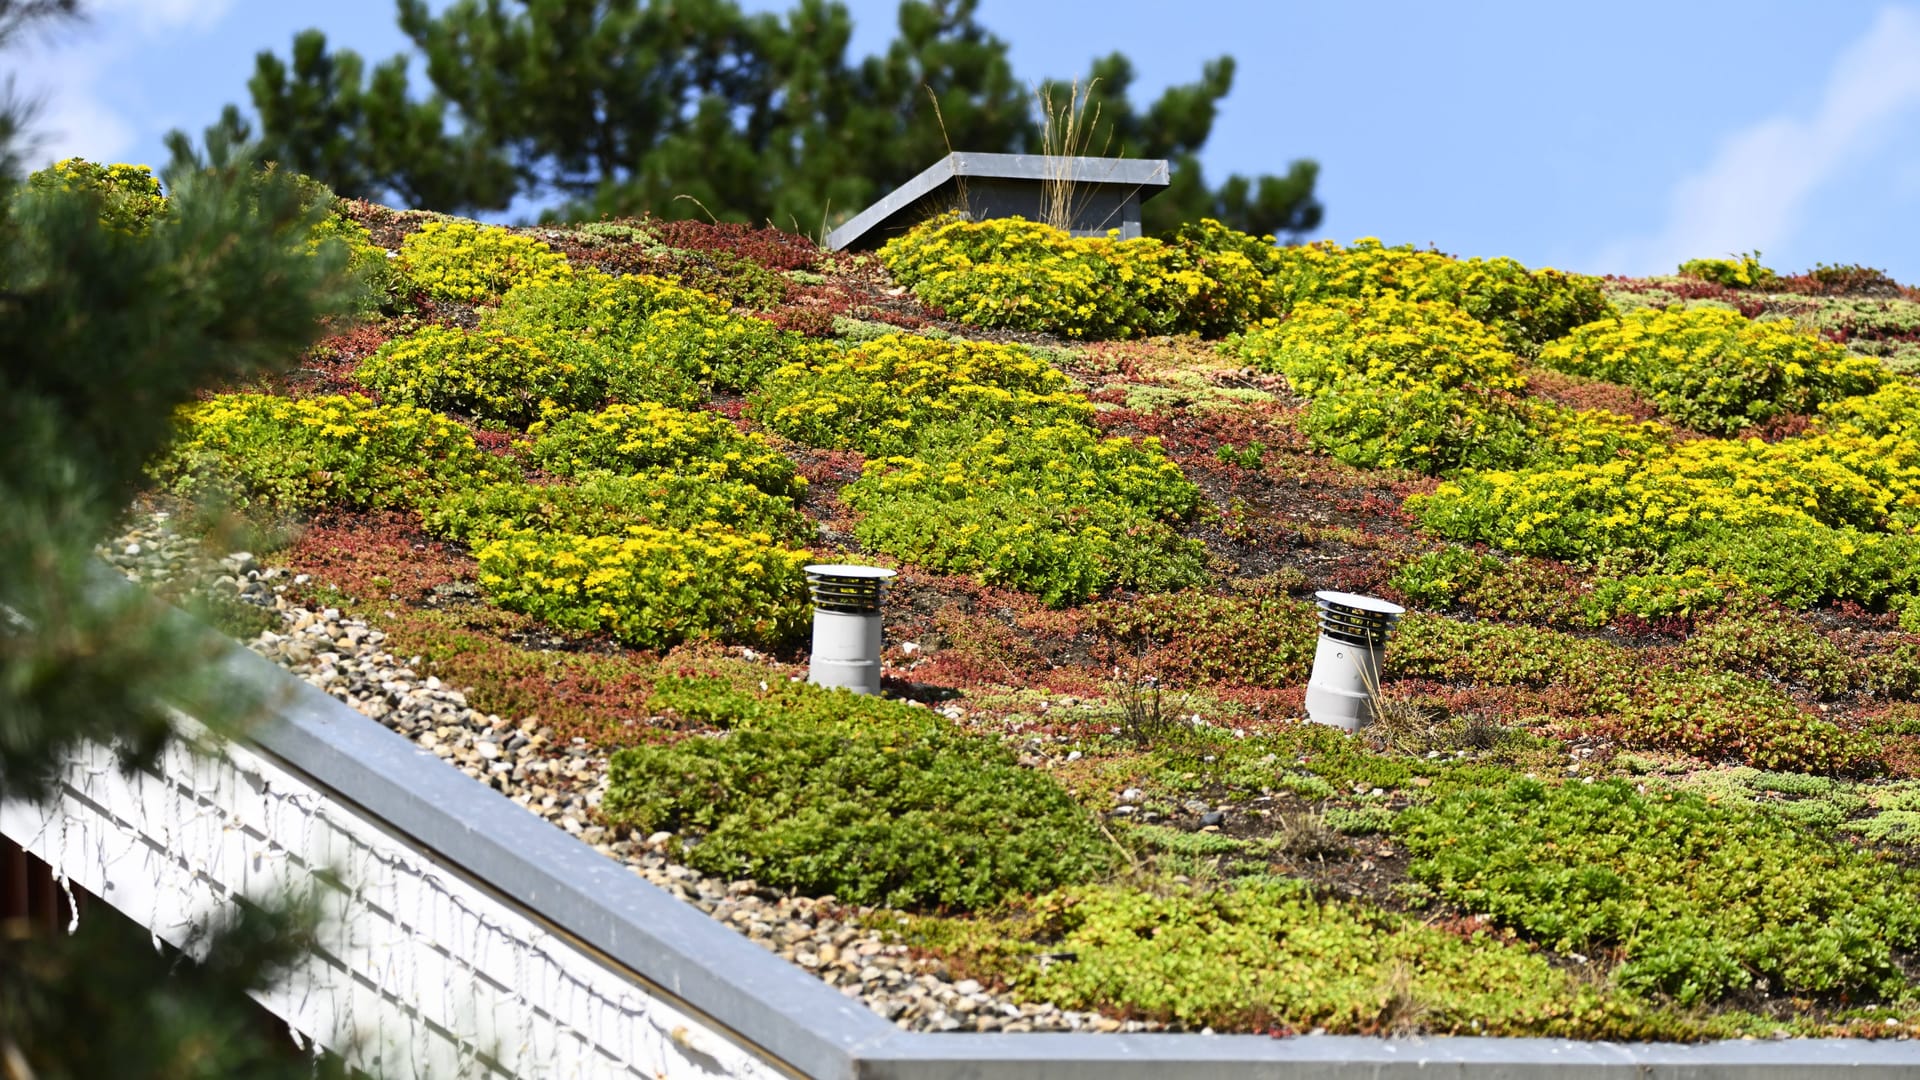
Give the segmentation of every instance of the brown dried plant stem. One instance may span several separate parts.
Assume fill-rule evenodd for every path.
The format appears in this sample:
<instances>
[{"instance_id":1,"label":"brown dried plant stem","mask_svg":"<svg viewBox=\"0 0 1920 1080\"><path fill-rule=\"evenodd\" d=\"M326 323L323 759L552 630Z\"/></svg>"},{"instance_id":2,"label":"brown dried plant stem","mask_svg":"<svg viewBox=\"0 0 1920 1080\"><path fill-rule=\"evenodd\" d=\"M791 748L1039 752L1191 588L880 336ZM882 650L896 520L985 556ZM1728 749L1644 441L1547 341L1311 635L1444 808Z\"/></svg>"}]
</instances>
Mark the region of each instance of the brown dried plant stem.
<instances>
[{"instance_id":1,"label":"brown dried plant stem","mask_svg":"<svg viewBox=\"0 0 1920 1080\"><path fill-rule=\"evenodd\" d=\"M1069 232L1083 207L1076 204L1075 158L1082 156L1103 156L1106 150L1105 141L1097 153L1091 153L1091 144L1099 125L1100 105L1091 101L1097 79L1090 80L1083 88L1077 77L1068 88L1069 93L1064 103L1057 101L1053 83L1034 91L1042 114L1041 145L1046 164L1043 181L1042 210L1044 224Z\"/></svg>"}]
</instances>

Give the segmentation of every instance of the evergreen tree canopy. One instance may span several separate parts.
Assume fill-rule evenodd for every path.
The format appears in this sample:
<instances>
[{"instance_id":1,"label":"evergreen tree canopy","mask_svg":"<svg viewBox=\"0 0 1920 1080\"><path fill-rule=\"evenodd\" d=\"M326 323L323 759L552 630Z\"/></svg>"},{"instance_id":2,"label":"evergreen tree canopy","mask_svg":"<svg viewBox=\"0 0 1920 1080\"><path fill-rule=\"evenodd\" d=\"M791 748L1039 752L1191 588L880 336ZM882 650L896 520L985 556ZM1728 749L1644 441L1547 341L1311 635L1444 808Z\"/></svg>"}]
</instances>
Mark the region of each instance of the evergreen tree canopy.
<instances>
[{"instance_id":1,"label":"evergreen tree canopy","mask_svg":"<svg viewBox=\"0 0 1920 1080\"><path fill-rule=\"evenodd\" d=\"M20 182L26 118L17 104L0 100L0 431L0 758L0 790L10 798L45 799L77 744L113 745L131 764L150 760L171 735L170 704L223 732L245 719L246 705L209 677L206 638L181 631L156 599L134 588L107 588L92 546L108 537L143 479L144 465L172 438L174 410L205 388L291 363L348 295L337 243L310 250L310 227L324 212L312 188L215 140L206 157L177 160L167 194L142 167L67 162ZM309 915L278 897L240 906L197 963L152 947L147 929L93 907L72 936L0 931L0 1075L63 1080L98 1077L207 1078L337 1075L336 1066L288 1055L285 1037L264 1032L246 991L266 986L305 945ZM36 23L75 15L74 0L0 0L0 50Z\"/></svg>"},{"instance_id":2,"label":"evergreen tree canopy","mask_svg":"<svg viewBox=\"0 0 1920 1080\"><path fill-rule=\"evenodd\" d=\"M850 62L851 16L841 2L802 0L784 15L746 13L732 0L457 0L435 14L423 0L398 0L398 23L417 50L371 67L350 50L331 50L318 29L296 36L289 59L260 53L250 88L265 153L345 194L452 212L502 210L521 197L558 201L564 217L652 213L669 219L701 215L812 232L849 216L953 149L1027 153L1043 148L1041 108L1012 71L1007 45L976 20L977 0L906 0L899 7L897 35L883 53ZM1282 176L1235 177L1209 188L1197 158L1235 74L1230 56L1207 63L1198 82L1172 87L1142 110L1127 97L1135 72L1125 56L1114 54L1096 61L1088 85L1100 115L1084 151L1171 159L1173 187L1147 204L1149 229L1158 231L1206 215L1255 233L1299 234L1319 225L1313 161L1293 161ZM232 106L217 125L231 137L251 134L251 124ZM422 60L428 89L417 95L408 82L411 59Z\"/></svg>"}]
</instances>

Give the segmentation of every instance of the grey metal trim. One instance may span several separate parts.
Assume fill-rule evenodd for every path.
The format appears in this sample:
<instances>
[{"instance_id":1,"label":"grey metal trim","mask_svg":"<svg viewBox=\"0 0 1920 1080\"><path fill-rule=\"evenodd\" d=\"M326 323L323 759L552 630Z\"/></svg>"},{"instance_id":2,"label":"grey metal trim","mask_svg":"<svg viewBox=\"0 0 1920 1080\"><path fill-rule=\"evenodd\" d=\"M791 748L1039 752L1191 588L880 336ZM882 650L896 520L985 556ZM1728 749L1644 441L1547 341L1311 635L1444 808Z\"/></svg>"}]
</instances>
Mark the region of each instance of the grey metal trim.
<instances>
[{"instance_id":1,"label":"grey metal trim","mask_svg":"<svg viewBox=\"0 0 1920 1080\"><path fill-rule=\"evenodd\" d=\"M857 1054L865 1046L900 1032L871 1010L681 901L414 744L256 654L227 640L217 665L235 685L266 694L273 711L247 732L246 743L426 849L435 860L467 874L738 1037L805 1075L852 1080Z\"/></svg>"},{"instance_id":2,"label":"grey metal trim","mask_svg":"<svg viewBox=\"0 0 1920 1080\"><path fill-rule=\"evenodd\" d=\"M1047 155L957 152L948 157L953 175L1039 181L1066 179L1078 184L1112 184L1130 187L1163 188L1170 184L1170 166L1168 160L1076 156L1061 158ZM1063 178L1053 171L1050 163L1061 160L1070 162L1071 174Z\"/></svg>"},{"instance_id":3,"label":"grey metal trim","mask_svg":"<svg viewBox=\"0 0 1920 1080\"><path fill-rule=\"evenodd\" d=\"M1013 1035L901 1034L862 1059L861 1080L949 1080L958 1076L986 1080L1143 1080L1176 1077L1186 1080L1407 1080L1452 1077L1467 1080L1818 1080L1841 1077L1887 1079L1920 1077L1920 1043L1865 1040L1740 1041L1705 1044L1627 1044L1528 1038L1449 1037L1385 1039L1349 1036L1306 1036L1282 1039L1259 1036L1043 1034Z\"/></svg>"},{"instance_id":4,"label":"grey metal trim","mask_svg":"<svg viewBox=\"0 0 1920 1080\"><path fill-rule=\"evenodd\" d=\"M1039 181L1055 178L1057 174L1049 171L1049 162L1061 160L1042 155L952 152L827 234L827 245L834 251L842 250L898 211L906 209L947 182L960 176ZM1071 180L1076 184L1108 184L1142 189L1141 199L1150 198L1170 184L1170 166L1168 160L1089 157L1071 157Z\"/></svg>"},{"instance_id":5,"label":"grey metal trim","mask_svg":"<svg viewBox=\"0 0 1920 1080\"><path fill-rule=\"evenodd\" d=\"M398 735L239 645L223 638L219 664L236 683L272 696L273 712L248 734L246 741L430 850L437 860L459 869L793 1069L830 1080L1234 1080L1385 1080L1438 1077L1573 1080L1795 1080L1920 1078L1920 1042L1829 1039L1729 1042L1695 1045L1453 1037L1387 1039L1352 1036L1268 1037L1188 1034L932 1034L903 1032L848 997L646 881ZM180 633L211 633L175 612Z\"/></svg>"}]
</instances>

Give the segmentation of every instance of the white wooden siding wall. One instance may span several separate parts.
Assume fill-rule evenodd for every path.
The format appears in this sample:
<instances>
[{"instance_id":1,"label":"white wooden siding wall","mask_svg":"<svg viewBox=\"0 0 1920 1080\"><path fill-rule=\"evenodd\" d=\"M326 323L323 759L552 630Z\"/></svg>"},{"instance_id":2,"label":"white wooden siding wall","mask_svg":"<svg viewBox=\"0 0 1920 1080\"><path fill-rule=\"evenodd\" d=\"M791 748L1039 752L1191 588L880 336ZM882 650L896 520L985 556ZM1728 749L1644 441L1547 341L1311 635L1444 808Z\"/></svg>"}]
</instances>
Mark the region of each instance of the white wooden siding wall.
<instances>
[{"instance_id":1,"label":"white wooden siding wall","mask_svg":"<svg viewBox=\"0 0 1920 1080\"><path fill-rule=\"evenodd\" d=\"M458 1076L770 1078L789 1074L546 930L509 905L429 860L419 850L258 755L236 745L214 754L176 743L153 772L122 774L110 751L95 746L72 763L59 797L45 806L0 800L0 831L170 944L192 951L202 930L237 897L311 895L324 913L318 950L261 1001L300 1033L377 1075L394 1078Z\"/></svg>"}]
</instances>

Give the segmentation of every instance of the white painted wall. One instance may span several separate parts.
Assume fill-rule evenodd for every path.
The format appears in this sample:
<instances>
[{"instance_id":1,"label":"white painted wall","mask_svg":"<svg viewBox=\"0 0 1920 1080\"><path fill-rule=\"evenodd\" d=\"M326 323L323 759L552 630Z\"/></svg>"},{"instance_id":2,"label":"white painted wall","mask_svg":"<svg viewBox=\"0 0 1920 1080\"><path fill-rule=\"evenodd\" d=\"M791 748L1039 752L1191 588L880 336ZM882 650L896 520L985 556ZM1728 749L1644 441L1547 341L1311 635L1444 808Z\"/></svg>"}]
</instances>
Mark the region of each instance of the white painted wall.
<instances>
[{"instance_id":1,"label":"white painted wall","mask_svg":"<svg viewBox=\"0 0 1920 1080\"><path fill-rule=\"evenodd\" d=\"M240 745L212 751L175 743L153 771L123 775L111 752L94 746L72 763L58 798L44 806L0 799L0 830L71 880L178 947L193 950L200 931L235 898L312 893L324 914L318 950L261 1001L297 1031L374 1074L391 1078L460 1076L772 1078L789 1073L583 951L368 819Z\"/></svg>"}]
</instances>

